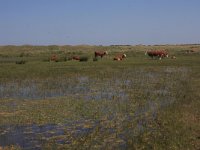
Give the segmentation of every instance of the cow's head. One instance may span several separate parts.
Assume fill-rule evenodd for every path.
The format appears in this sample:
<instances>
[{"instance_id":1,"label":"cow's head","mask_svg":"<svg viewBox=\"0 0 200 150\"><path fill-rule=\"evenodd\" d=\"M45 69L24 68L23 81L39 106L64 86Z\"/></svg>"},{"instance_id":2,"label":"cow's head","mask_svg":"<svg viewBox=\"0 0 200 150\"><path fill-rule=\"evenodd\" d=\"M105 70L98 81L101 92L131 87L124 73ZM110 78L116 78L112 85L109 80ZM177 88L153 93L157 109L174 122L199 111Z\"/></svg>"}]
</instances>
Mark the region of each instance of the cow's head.
<instances>
[{"instance_id":1,"label":"cow's head","mask_svg":"<svg viewBox=\"0 0 200 150\"><path fill-rule=\"evenodd\" d=\"M126 58L126 54L123 54L122 57L125 58Z\"/></svg>"},{"instance_id":2,"label":"cow's head","mask_svg":"<svg viewBox=\"0 0 200 150\"><path fill-rule=\"evenodd\" d=\"M106 55L108 55L108 52L106 51L103 53Z\"/></svg>"}]
</instances>

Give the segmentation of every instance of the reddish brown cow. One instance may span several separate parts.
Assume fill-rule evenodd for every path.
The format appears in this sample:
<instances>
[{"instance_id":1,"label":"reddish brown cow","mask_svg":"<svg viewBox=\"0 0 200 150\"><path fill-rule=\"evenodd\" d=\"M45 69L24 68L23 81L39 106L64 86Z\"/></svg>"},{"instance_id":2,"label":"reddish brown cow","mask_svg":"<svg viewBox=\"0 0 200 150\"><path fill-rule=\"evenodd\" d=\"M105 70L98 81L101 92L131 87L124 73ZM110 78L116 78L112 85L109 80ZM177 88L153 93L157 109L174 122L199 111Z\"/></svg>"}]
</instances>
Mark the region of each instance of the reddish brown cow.
<instances>
[{"instance_id":1,"label":"reddish brown cow","mask_svg":"<svg viewBox=\"0 0 200 150\"><path fill-rule=\"evenodd\" d=\"M113 60L120 61L124 59L125 57L126 59L126 54L122 54L115 56L113 59Z\"/></svg>"},{"instance_id":2,"label":"reddish brown cow","mask_svg":"<svg viewBox=\"0 0 200 150\"><path fill-rule=\"evenodd\" d=\"M80 62L80 57L78 56L73 56L72 59L75 60L79 60Z\"/></svg>"},{"instance_id":3,"label":"reddish brown cow","mask_svg":"<svg viewBox=\"0 0 200 150\"><path fill-rule=\"evenodd\" d=\"M108 52L107 51L103 52L96 52L95 50L95 58L99 56L102 58L103 56L108 54Z\"/></svg>"},{"instance_id":4,"label":"reddish brown cow","mask_svg":"<svg viewBox=\"0 0 200 150\"><path fill-rule=\"evenodd\" d=\"M50 61L58 61L58 56L54 54L52 56L51 54Z\"/></svg>"},{"instance_id":5,"label":"reddish brown cow","mask_svg":"<svg viewBox=\"0 0 200 150\"><path fill-rule=\"evenodd\" d=\"M186 53L195 53L197 51L193 49L190 50L186 50Z\"/></svg>"},{"instance_id":6,"label":"reddish brown cow","mask_svg":"<svg viewBox=\"0 0 200 150\"><path fill-rule=\"evenodd\" d=\"M165 57L168 57L168 53L164 50L154 50L152 51L148 51L144 54L146 55L149 54L147 55L153 58L151 59L155 58L157 58L161 59Z\"/></svg>"}]
</instances>

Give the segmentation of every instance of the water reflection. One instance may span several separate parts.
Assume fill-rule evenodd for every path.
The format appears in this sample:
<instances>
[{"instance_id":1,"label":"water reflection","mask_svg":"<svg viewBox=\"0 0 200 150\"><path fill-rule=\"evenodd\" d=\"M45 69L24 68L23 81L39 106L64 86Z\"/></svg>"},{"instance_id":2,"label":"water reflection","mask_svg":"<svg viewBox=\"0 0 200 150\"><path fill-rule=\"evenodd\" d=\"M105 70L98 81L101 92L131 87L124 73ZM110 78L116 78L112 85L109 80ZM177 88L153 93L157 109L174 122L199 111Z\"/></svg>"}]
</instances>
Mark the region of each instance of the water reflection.
<instances>
[{"instance_id":1,"label":"water reflection","mask_svg":"<svg viewBox=\"0 0 200 150\"><path fill-rule=\"evenodd\" d=\"M101 81L93 79L89 79L88 77L76 77L78 78L68 79L63 78L59 79L35 80L32 80L16 81L4 83L0 83L0 99L8 98L17 99L30 99L28 100L43 99L56 97L71 96L77 98L84 98L90 100L97 100L106 99L111 100L114 96L123 99L127 98L127 94L122 88L118 88L119 85L118 81L111 81L114 82L110 85L108 85L106 81L101 82ZM130 82L126 81L128 82L120 83L123 84L127 84ZM113 87L117 87L117 88L113 88Z\"/></svg>"}]
</instances>

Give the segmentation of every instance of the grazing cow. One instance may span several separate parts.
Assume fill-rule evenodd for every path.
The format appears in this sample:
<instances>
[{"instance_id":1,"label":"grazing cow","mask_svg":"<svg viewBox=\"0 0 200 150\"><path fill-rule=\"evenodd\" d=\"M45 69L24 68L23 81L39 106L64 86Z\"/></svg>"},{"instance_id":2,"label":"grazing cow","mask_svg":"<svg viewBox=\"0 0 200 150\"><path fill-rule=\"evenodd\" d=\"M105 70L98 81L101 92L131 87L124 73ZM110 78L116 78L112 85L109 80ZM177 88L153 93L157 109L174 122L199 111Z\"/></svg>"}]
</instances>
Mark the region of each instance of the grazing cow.
<instances>
[{"instance_id":1,"label":"grazing cow","mask_svg":"<svg viewBox=\"0 0 200 150\"><path fill-rule=\"evenodd\" d=\"M58 56L54 54L52 56L51 54L50 61L56 61L54 62L58 61Z\"/></svg>"},{"instance_id":2,"label":"grazing cow","mask_svg":"<svg viewBox=\"0 0 200 150\"><path fill-rule=\"evenodd\" d=\"M120 61L124 59L125 57L126 59L126 54L122 54L115 56L113 59L113 60Z\"/></svg>"},{"instance_id":3,"label":"grazing cow","mask_svg":"<svg viewBox=\"0 0 200 150\"><path fill-rule=\"evenodd\" d=\"M80 62L80 57L78 56L73 56L72 59L75 60L79 60Z\"/></svg>"},{"instance_id":4,"label":"grazing cow","mask_svg":"<svg viewBox=\"0 0 200 150\"><path fill-rule=\"evenodd\" d=\"M107 51L103 52L96 52L95 50L95 58L99 56L102 58L103 56L108 54L108 52Z\"/></svg>"},{"instance_id":5,"label":"grazing cow","mask_svg":"<svg viewBox=\"0 0 200 150\"><path fill-rule=\"evenodd\" d=\"M160 60L165 57L168 57L168 53L164 50L155 50L151 51L147 51L146 50L145 55L149 54L147 55L150 56L153 60L154 56L155 58L159 58Z\"/></svg>"},{"instance_id":6,"label":"grazing cow","mask_svg":"<svg viewBox=\"0 0 200 150\"><path fill-rule=\"evenodd\" d=\"M197 51L193 49L190 50L186 50L187 55L188 54L191 53L195 53Z\"/></svg>"}]
</instances>

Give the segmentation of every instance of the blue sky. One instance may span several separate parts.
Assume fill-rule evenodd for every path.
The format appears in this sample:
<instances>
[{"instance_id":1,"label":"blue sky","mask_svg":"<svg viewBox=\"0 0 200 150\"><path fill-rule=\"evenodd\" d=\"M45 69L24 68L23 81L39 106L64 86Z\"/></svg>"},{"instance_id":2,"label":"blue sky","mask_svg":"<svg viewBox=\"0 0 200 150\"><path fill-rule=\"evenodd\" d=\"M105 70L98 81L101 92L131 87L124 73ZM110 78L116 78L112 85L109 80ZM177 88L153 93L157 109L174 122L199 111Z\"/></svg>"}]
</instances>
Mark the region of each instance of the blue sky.
<instances>
[{"instance_id":1,"label":"blue sky","mask_svg":"<svg viewBox=\"0 0 200 150\"><path fill-rule=\"evenodd\" d=\"M21 45L25 44L38 45L49 45L53 44L64 45L76 45L80 44L101 45L124 44L129 44L133 45L138 44L177 44L200 43L200 0L0 0L0 45Z\"/></svg>"}]
</instances>

